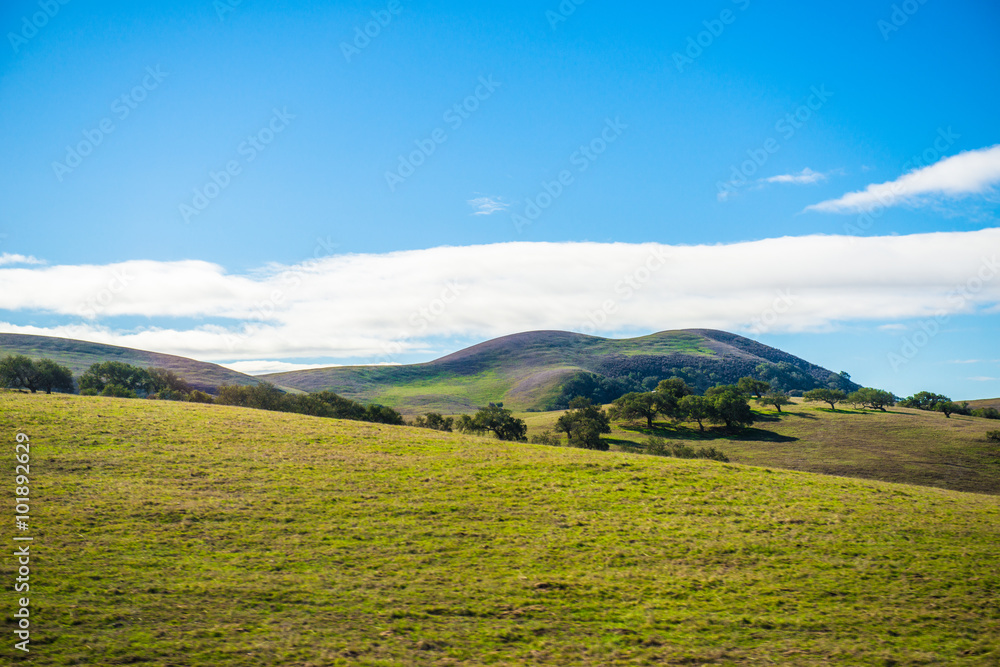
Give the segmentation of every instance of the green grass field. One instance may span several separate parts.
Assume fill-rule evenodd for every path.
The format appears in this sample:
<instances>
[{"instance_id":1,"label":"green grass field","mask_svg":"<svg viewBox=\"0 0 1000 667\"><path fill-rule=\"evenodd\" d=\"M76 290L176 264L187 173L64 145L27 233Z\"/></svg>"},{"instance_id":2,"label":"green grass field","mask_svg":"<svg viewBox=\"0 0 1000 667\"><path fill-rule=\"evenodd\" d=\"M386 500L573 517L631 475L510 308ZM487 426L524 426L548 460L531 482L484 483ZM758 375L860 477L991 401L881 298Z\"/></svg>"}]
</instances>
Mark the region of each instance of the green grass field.
<instances>
[{"instance_id":1,"label":"green grass field","mask_svg":"<svg viewBox=\"0 0 1000 667\"><path fill-rule=\"evenodd\" d=\"M997 665L1000 659L1000 497L738 465L510 443L423 430L216 406L73 396L0 393L0 429L10 462L18 430L32 437L32 653L17 664L49 665L252 666L398 665ZM0 560L3 580L13 581L13 558ZM13 507L11 481L3 485L6 507ZM14 593L4 603L10 628Z\"/></svg>"},{"instance_id":2,"label":"green grass field","mask_svg":"<svg viewBox=\"0 0 1000 667\"><path fill-rule=\"evenodd\" d=\"M793 399L796 404L784 407L782 413L756 407L759 420L750 429L734 434L719 428L709 428L702 434L695 423L674 425L660 420L651 431L642 424L613 423L613 433L606 437L612 448L621 451L635 451L651 434L699 447L709 446L722 450L732 462L928 486L980 493L1000 494L1000 444L987 442L986 431L1000 429L999 421L957 415L947 418L941 413L894 407L885 412L857 410L846 407L833 410L816 403L803 403L801 399ZM555 421L563 412L519 413L529 426L529 435L554 428Z\"/></svg>"}]
</instances>

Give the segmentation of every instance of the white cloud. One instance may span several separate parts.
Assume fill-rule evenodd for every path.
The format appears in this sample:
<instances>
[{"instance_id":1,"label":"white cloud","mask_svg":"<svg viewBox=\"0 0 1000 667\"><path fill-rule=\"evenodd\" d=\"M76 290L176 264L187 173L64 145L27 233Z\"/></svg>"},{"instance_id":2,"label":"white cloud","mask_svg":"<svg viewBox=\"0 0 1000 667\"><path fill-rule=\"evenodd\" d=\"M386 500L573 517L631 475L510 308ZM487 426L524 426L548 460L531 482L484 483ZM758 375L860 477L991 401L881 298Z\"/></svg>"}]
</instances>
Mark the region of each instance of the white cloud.
<instances>
[{"instance_id":1,"label":"white cloud","mask_svg":"<svg viewBox=\"0 0 1000 667\"><path fill-rule=\"evenodd\" d=\"M45 262L32 256L27 256L19 254L12 254L7 252L0 254L0 266L15 264L40 265L44 264Z\"/></svg>"},{"instance_id":2,"label":"white cloud","mask_svg":"<svg viewBox=\"0 0 1000 667\"><path fill-rule=\"evenodd\" d=\"M797 174L788 174L778 175L763 179L764 182L771 183L800 184L812 184L827 179L827 174L816 172L807 167Z\"/></svg>"},{"instance_id":3,"label":"white cloud","mask_svg":"<svg viewBox=\"0 0 1000 667\"><path fill-rule=\"evenodd\" d=\"M773 183L799 185L813 184L825 180L831 172L824 173L815 171L805 166L799 173L782 174L750 181L742 180L732 180L719 189L717 196L717 201L725 201L741 190L754 191L762 189ZM841 170L833 170L839 173Z\"/></svg>"},{"instance_id":4,"label":"white cloud","mask_svg":"<svg viewBox=\"0 0 1000 667\"><path fill-rule=\"evenodd\" d=\"M495 212L502 211L508 208L510 204L502 201L502 198L483 197L479 197L467 201L470 205L477 209L473 215L489 215Z\"/></svg>"},{"instance_id":5,"label":"white cloud","mask_svg":"<svg viewBox=\"0 0 1000 667\"><path fill-rule=\"evenodd\" d=\"M980 382L989 382L996 381L1000 380L1000 378L984 376L976 376L967 378L968 380Z\"/></svg>"},{"instance_id":6,"label":"white cloud","mask_svg":"<svg viewBox=\"0 0 1000 667\"><path fill-rule=\"evenodd\" d=\"M909 328L904 324L898 323L890 323L876 327L880 331L904 331Z\"/></svg>"},{"instance_id":7,"label":"white cloud","mask_svg":"<svg viewBox=\"0 0 1000 667\"><path fill-rule=\"evenodd\" d=\"M778 238L724 245L682 246L612 243L509 243L370 254L337 255L292 266L269 266L266 271L232 275L218 265L200 261L160 262L138 260L115 264L0 268L0 310L61 315L60 323L46 328L0 322L0 330L76 338L227 362L313 358L393 361L400 353L440 349L433 340L485 338L534 329L562 329L612 335L695 327L748 331L752 322L763 318L772 332L824 330L849 321L894 322L937 315L980 312L1000 304L1000 267L992 250L1000 247L1000 228L977 231L882 237L814 236ZM150 317L146 326L125 328L114 317ZM175 318L213 318L212 324L179 325ZM790 293L790 304L776 304L775 293Z\"/></svg>"},{"instance_id":8,"label":"white cloud","mask_svg":"<svg viewBox=\"0 0 1000 667\"><path fill-rule=\"evenodd\" d=\"M1000 144L986 148L963 152L925 167L913 170L893 181L869 185L865 190L848 193L839 198L808 206L805 210L840 213L858 213L878 208L909 204L918 204L926 200L932 201L943 198L954 198L987 192L1000 182Z\"/></svg>"},{"instance_id":9,"label":"white cloud","mask_svg":"<svg viewBox=\"0 0 1000 667\"><path fill-rule=\"evenodd\" d=\"M250 375L254 375L281 372L313 369L316 368L326 368L335 365L329 363L309 364L295 363L271 360L250 360L219 364L235 371Z\"/></svg>"}]
</instances>

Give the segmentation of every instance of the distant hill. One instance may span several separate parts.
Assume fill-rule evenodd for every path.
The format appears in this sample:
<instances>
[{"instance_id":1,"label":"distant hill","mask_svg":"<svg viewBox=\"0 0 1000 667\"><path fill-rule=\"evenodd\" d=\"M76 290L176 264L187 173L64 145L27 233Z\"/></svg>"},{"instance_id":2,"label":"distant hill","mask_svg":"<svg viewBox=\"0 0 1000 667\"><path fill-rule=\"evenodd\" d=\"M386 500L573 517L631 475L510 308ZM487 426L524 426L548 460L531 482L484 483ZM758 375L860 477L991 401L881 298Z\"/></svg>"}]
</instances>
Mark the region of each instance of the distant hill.
<instances>
[{"instance_id":1,"label":"distant hill","mask_svg":"<svg viewBox=\"0 0 1000 667\"><path fill-rule=\"evenodd\" d=\"M991 407L1000 410L1000 398L994 398L990 399L981 399L968 401L970 406L977 409Z\"/></svg>"},{"instance_id":2,"label":"distant hill","mask_svg":"<svg viewBox=\"0 0 1000 667\"><path fill-rule=\"evenodd\" d=\"M502 401L506 406L521 410L562 409L573 395L586 395L598 402L606 402L624 393L653 388L659 380L676 375L702 390L717 383L731 383L744 376L755 375L759 364L769 364L769 380L784 390L805 390L830 383L850 391L858 387L849 379L782 351L735 334L713 330L693 329L662 332L642 337L618 340L560 331L536 331L496 338L424 364L389 366L347 366L276 373L257 377L281 385L308 391L331 390L346 397L366 402L379 402L409 413L434 410L452 413L469 412L491 401Z\"/></svg>"},{"instance_id":3,"label":"distant hill","mask_svg":"<svg viewBox=\"0 0 1000 667\"><path fill-rule=\"evenodd\" d=\"M172 370L197 389L212 392L221 384L251 385L260 383L256 378L213 364L178 356L71 339L31 335L0 333L0 356L11 354L21 354L34 358L49 358L68 367L78 376L94 363L109 361L118 361L146 368L157 367Z\"/></svg>"}]
</instances>

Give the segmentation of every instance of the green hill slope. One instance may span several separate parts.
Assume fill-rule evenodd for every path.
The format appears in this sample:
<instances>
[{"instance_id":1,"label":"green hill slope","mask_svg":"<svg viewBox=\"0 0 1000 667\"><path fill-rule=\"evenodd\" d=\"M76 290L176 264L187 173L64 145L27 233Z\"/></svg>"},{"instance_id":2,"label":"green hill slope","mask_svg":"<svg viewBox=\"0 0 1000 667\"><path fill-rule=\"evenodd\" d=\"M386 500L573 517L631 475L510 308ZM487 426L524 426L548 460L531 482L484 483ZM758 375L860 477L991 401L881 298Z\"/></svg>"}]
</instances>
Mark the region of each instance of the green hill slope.
<instances>
[{"instance_id":1,"label":"green hill slope","mask_svg":"<svg viewBox=\"0 0 1000 667\"><path fill-rule=\"evenodd\" d=\"M674 425L661 420L648 430L644 424L616 423L607 439L614 450L639 452L651 434L672 442L682 442L694 447L714 447L724 452L732 462L844 476L920 485L980 493L1000 494L1000 446L987 440L985 434L1000 427L998 421L957 415L947 418L941 413L894 407L885 412L826 408L794 398L795 404L783 407L783 413L757 408L758 421L750 428L735 434L714 427L702 433L694 423ZM527 423L531 435L547 430L554 432L555 421L564 411L519 414Z\"/></svg>"},{"instance_id":2,"label":"green hill slope","mask_svg":"<svg viewBox=\"0 0 1000 667\"><path fill-rule=\"evenodd\" d=\"M637 338L617 340L560 331L538 331L512 335L488 341L425 364L394 366L351 366L288 372L259 376L277 384L309 391L328 389L355 400L384 403L409 414L433 409L450 413L471 412L493 400L516 409L548 409L560 407L561 389L568 382L594 374L601 379L637 385L646 377L653 381L679 374L704 387L721 382L733 382L744 375L752 375L758 363L790 363L811 386L827 384L832 372L786 353L734 334L711 330L681 330L664 332Z\"/></svg>"},{"instance_id":3,"label":"green hill slope","mask_svg":"<svg viewBox=\"0 0 1000 667\"><path fill-rule=\"evenodd\" d=\"M911 664L994 665L1000 660L1000 497L714 463L507 443L420 430L205 405L0 393L0 427L12 453L15 432L31 436L31 527L31 573L32 665L136 664L228 667L294 665L583 665L692 664L896 665ZM0 559L0 577L14 581L14 559ZM1 501L13 508L13 484L4 484Z\"/></svg>"},{"instance_id":4,"label":"green hill slope","mask_svg":"<svg viewBox=\"0 0 1000 667\"><path fill-rule=\"evenodd\" d=\"M0 356L11 354L22 354L34 358L50 358L68 367L78 376L94 363L109 361L118 361L146 368L157 367L174 371L197 389L214 392L215 388L222 384L246 385L260 383L256 378L213 364L178 356L70 339L42 336L0 333Z\"/></svg>"}]
</instances>

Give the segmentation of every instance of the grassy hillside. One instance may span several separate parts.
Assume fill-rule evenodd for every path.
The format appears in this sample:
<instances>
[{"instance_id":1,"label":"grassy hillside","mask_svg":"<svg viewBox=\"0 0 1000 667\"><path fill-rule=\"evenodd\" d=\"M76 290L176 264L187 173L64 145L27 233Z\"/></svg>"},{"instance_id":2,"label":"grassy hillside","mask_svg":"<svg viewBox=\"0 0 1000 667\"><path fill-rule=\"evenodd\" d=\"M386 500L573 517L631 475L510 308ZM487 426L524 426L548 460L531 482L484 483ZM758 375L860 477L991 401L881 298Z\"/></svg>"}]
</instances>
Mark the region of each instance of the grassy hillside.
<instances>
[{"instance_id":1,"label":"grassy hillside","mask_svg":"<svg viewBox=\"0 0 1000 667\"><path fill-rule=\"evenodd\" d=\"M31 435L32 511L32 664L43 665L485 665L795 664L800 665L996 665L1000 659L1000 501L998 497L735 465L507 443L406 428L337 421L219 406L0 393L0 428L11 454L16 431ZM0 576L12 582L14 563L10 557L0 560ZM12 508L12 484L4 484L2 501Z\"/></svg>"},{"instance_id":2,"label":"grassy hillside","mask_svg":"<svg viewBox=\"0 0 1000 667\"><path fill-rule=\"evenodd\" d=\"M1000 398L994 398L992 399L981 399L968 401L971 407L976 408L981 408L992 407L1000 410Z\"/></svg>"},{"instance_id":3,"label":"grassy hillside","mask_svg":"<svg viewBox=\"0 0 1000 667\"><path fill-rule=\"evenodd\" d=\"M723 451L732 462L844 476L937 487L979 493L1000 494L1000 445L986 441L985 432L1000 428L998 421L955 415L947 419L941 413L893 407L886 412L826 408L794 398L794 404L783 408L783 413L765 409L756 409L758 420L750 429L734 434L712 427L702 434L695 423L675 425L660 420L651 431L642 424L614 423L612 434L605 436L614 450L637 452L651 435L697 447L714 447ZM517 415L528 423L530 435L546 430L554 431L555 421L564 411L527 413Z\"/></svg>"},{"instance_id":4,"label":"grassy hillside","mask_svg":"<svg viewBox=\"0 0 1000 667\"><path fill-rule=\"evenodd\" d=\"M95 362L118 361L146 368L157 367L172 370L185 379L196 388L205 391L212 391L221 384L237 384L242 385L255 384L260 381L247 375L213 364L178 356L145 351L122 347L54 337L0 333L0 356L11 354L21 354L34 358L49 358L69 367L77 377Z\"/></svg>"},{"instance_id":5,"label":"grassy hillside","mask_svg":"<svg viewBox=\"0 0 1000 667\"><path fill-rule=\"evenodd\" d=\"M605 378L666 378L685 367L714 383L735 381L740 377L752 374L759 363L789 362L804 373L824 383L832 372L784 352L733 334L711 330L681 330L664 332L637 338L617 340L560 331L538 331L497 338L424 364L393 366L358 366L303 370L259 376L277 384L309 391L328 389L358 401L383 403L410 415L431 410L453 413L471 412L491 401L502 401L508 407L524 410L549 408L569 378L590 372Z\"/></svg>"}]
</instances>

